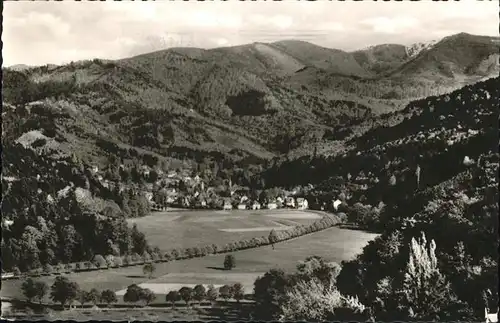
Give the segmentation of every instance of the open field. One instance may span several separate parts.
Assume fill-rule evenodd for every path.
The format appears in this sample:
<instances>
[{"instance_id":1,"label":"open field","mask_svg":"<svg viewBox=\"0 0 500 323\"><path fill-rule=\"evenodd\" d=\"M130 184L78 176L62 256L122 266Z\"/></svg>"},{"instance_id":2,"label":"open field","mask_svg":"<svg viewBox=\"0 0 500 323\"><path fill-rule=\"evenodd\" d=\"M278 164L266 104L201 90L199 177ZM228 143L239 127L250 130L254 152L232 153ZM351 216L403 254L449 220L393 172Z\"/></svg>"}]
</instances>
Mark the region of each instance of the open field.
<instances>
[{"instance_id":1,"label":"open field","mask_svg":"<svg viewBox=\"0 0 500 323\"><path fill-rule=\"evenodd\" d=\"M367 233L362 231L343 229L334 227L326 230L276 244L274 250L269 246L243 250L231 253L235 256L236 266L232 271L227 271L222 268L225 255L223 254L156 264L156 271L152 279L145 277L140 266L128 267L98 271L66 274L69 279L75 281L84 289L96 288L100 290L107 289L118 291L125 289L129 284L160 284L153 288L165 292L179 285L204 284L210 284L219 285L239 282L243 284L246 291L251 292L255 278L272 268L279 268L289 271L295 270L297 263L312 255L324 257L328 261L338 262L349 259L360 253L367 242L375 238L377 234ZM23 280L10 280L2 282L1 296L23 298L20 287ZM37 278L46 281L49 285L53 283L55 276ZM164 295L157 295L158 301L164 301ZM119 296L119 303L123 302Z\"/></svg>"},{"instance_id":2,"label":"open field","mask_svg":"<svg viewBox=\"0 0 500 323\"><path fill-rule=\"evenodd\" d=\"M298 225L309 224L321 218L318 213L294 210L273 210L241 211L237 210L225 211L210 210L208 211L188 211L166 212L156 212L149 216L138 218L128 219L130 224L136 223L140 231L144 232L150 244L164 250L176 248L199 247L211 244L221 245L236 241L255 237L266 236L273 228L281 230Z\"/></svg>"}]
</instances>

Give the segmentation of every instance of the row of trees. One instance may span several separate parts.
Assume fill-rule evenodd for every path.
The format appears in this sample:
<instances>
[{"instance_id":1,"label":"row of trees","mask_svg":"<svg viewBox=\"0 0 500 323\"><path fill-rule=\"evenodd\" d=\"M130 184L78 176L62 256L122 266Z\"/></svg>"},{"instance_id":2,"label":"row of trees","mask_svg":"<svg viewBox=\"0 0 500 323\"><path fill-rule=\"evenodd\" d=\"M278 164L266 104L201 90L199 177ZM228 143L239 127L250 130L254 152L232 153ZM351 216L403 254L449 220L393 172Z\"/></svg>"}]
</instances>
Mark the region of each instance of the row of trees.
<instances>
[{"instance_id":1,"label":"row of trees","mask_svg":"<svg viewBox=\"0 0 500 323\"><path fill-rule=\"evenodd\" d=\"M54 303L60 303L63 308L67 304L71 304L75 301L78 301L81 305L83 307L85 303L92 303L96 305L100 302L109 305L117 302L117 298L115 292L108 289L101 292L94 288L89 291L81 289L77 283L70 281L67 277L61 276L57 276L50 289L46 283L41 281L36 281L31 278L26 279L21 286L21 290L28 301L30 303L37 299L40 305L47 294Z\"/></svg>"},{"instance_id":2,"label":"row of trees","mask_svg":"<svg viewBox=\"0 0 500 323\"><path fill-rule=\"evenodd\" d=\"M47 283L29 278L23 282L21 289L28 302L31 303L36 300L40 305L47 295L55 303L60 303L63 308L66 304L80 303L82 307L89 302L95 306L103 303L109 306L118 301L115 291L107 289L100 292L94 288L89 291L81 289L77 283L69 280L65 277L59 275L49 289ZM242 283L237 283L232 285L224 285L218 288L210 284L207 288L201 284L197 285L193 288L184 286L177 291L171 291L165 296L165 301L169 303L174 307L176 302L184 301L188 307L193 302L197 302L201 305L202 302L207 301L213 304L220 298L224 299L226 302L232 298L239 302L244 298L244 289ZM141 302L147 306L156 299L155 293L149 289L133 284L128 287L123 299L126 303L136 303Z\"/></svg>"},{"instance_id":3,"label":"row of trees","mask_svg":"<svg viewBox=\"0 0 500 323\"><path fill-rule=\"evenodd\" d=\"M219 288L215 288L213 285L209 285L207 289L203 284L197 284L194 288L185 286L176 291L174 290L169 292L165 297L165 301L169 303L174 307L177 302L184 301L187 306L190 306L194 301L201 305L205 301L215 303L219 297L227 301L233 297L238 303L244 296L243 284L237 283L233 285L224 285ZM143 288L135 284L129 286L124 296L124 301L130 303L136 303L140 302L144 305L148 305L156 299L156 296L154 292L147 288Z\"/></svg>"}]
</instances>

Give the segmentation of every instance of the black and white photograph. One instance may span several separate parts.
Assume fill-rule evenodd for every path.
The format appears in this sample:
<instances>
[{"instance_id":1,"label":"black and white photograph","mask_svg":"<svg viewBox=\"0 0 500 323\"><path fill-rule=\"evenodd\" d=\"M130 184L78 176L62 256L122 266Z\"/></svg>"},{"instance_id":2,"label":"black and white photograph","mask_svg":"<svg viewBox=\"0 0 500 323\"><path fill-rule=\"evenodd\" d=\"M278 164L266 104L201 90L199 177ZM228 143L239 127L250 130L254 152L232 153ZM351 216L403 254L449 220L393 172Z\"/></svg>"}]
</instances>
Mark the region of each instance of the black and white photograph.
<instances>
[{"instance_id":1,"label":"black and white photograph","mask_svg":"<svg viewBox=\"0 0 500 323\"><path fill-rule=\"evenodd\" d=\"M262 322L498 322L499 200L498 182L500 37L498 0L415 1L264 1L156 1L2 1L1 319L16 321L123 321L172 322L176 321Z\"/></svg>"}]
</instances>

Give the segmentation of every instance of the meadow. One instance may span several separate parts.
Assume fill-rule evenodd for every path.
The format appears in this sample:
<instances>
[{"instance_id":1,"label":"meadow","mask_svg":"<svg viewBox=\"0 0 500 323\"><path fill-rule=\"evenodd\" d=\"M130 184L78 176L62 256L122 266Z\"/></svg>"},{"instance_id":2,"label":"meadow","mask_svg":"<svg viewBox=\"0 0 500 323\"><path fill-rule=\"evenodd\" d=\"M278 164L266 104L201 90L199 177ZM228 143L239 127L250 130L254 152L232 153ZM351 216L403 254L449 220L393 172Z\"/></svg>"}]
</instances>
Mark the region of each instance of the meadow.
<instances>
[{"instance_id":1,"label":"meadow","mask_svg":"<svg viewBox=\"0 0 500 323\"><path fill-rule=\"evenodd\" d=\"M278 268L288 271L293 271L299 262L312 255L321 256L328 261L339 262L349 259L361 252L363 247L371 240L375 238L376 234L355 230L343 229L335 227L276 244L274 249L270 246L266 246L233 252L236 260L236 267L230 271L223 270L224 254L210 255L203 257L155 264L156 270L151 280L143 274L141 266L127 267L96 271L65 274L69 279L78 283L80 287L87 290L95 287L99 290L110 289L118 293L119 304L123 302L122 295L129 284L139 284L144 287L149 288L158 294L156 302L164 302L164 296L169 290L178 289L182 286L192 286L196 284L215 285L242 283L246 293L251 293L256 278L272 268ZM308 212L293 211L289 213L294 219L288 220L284 218L287 212L273 212L277 217L270 216L262 211L256 212L246 211L254 216L246 218L241 214L230 215L218 213L215 217L224 217L228 222L216 219L210 222L203 212L197 218L194 211L180 215L158 215L132 220L145 228L150 228L146 232L148 238L161 239L159 232L176 232L169 224L174 223L178 231L181 226L186 231L180 232L178 236L181 241L177 242L179 247L186 246L182 241L197 242L201 244L222 242L220 235L227 234L235 240L242 235L250 234L253 232L242 232L230 233L218 231L221 227L227 228L252 224L262 228L264 221L307 221ZM23 298L20 288L23 280L8 280L2 282L1 296L6 297ZM51 285L56 276L37 278ZM164 239L173 241L172 235L164 234ZM313 221L318 215L314 213L309 213ZM203 236L195 236L196 232L206 232ZM148 224L148 219L153 221L156 225ZM256 231L256 236L262 235L261 231ZM232 215L235 219L228 219Z\"/></svg>"},{"instance_id":2,"label":"meadow","mask_svg":"<svg viewBox=\"0 0 500 323\"><path fill-rule=\"evenodd\" d=\"M308 224L322 218L321 214L295 210L266 210L246 211L234 210L230 211L205 210L201 211L190 211L156 212L149 216L138 218L132 218L128 220L130 224L137 224L138 229L145 234L150 245L157 246L162 250L168 250L176 248L200 247L212 244L222 245L232 242L256 237L267 236L272 229L279 230L285 230L294 226Z\"/></svg>"}]
</instances>

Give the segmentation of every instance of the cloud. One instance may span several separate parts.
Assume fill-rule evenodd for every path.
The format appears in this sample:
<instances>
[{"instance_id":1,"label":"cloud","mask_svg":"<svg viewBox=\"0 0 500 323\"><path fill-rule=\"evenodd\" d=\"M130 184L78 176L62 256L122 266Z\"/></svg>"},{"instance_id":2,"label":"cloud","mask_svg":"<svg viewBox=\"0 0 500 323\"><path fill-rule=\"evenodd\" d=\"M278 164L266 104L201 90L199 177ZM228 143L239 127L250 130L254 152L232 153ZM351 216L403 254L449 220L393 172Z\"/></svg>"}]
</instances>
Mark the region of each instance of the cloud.
<instances>
[{"instance_id":1,"label":"cloud","mask_svg":"<svg viewBox=\"0 0 500 323\"><path fill-rule=\"evenodd\" d=\"M3 41L4 45L2 53L5 65L20 64L38 65L50 63L62 63L80 59L97 57L115 59L171 47L190 46L208 48L258 42L267 42L293 38L309 41L322 46L350 50L387 42L408 44L443 37L454 33L465 32L475 34L498 35L498 4L493 1L462 0L445 2L425 1L414 2L318 1L313 2L295 1L276 2L272 1L207 1L203 2L183 1L72 2L4 1Z\"/></svg>"},{"instance_id":2,"label":"cloud","mask_svg":"<svg viewBox=\"0 0 500 323\"><path fill-rule=\"evenodd\" d=\"M399 17L376 17L363 20L360 24L365 24L371 26L373 31L379 33L386 33L391 34L404 33L408 30L413 28L419 25L419 21L412 17L405 17L401 16Z\"/></svg>"}]
</instances>

